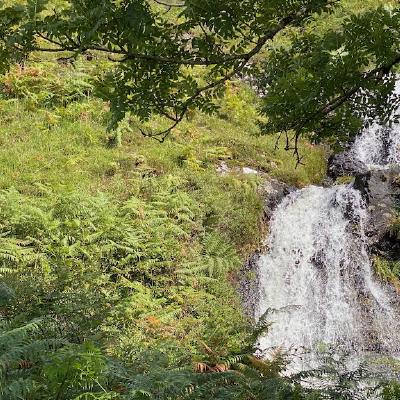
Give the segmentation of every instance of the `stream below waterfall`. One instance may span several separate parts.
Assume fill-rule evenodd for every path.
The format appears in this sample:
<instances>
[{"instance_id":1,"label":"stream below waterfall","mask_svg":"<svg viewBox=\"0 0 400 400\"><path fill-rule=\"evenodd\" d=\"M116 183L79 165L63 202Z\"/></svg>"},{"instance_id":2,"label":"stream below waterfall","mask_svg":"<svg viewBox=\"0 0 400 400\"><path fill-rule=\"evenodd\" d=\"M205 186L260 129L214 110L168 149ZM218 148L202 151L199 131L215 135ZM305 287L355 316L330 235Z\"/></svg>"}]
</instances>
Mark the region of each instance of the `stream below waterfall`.
<instances>
[{"instance_id":1,"label":"stream below waterfall","mask_svg":"<svg viewBox=\"0 0 400 400\"><path fill-rule=\"evenodd\" d=\"M310 186L287 195L274 211L271 220L266 252L260 256L258 263L260 292L256 318L266 317L272 323L266 334L259 341L258 346L261 355L267 357L278 349L290 355L291 362L288 368L292 371L303 371L320 367L325 354L329 353L337 357L347 357L348 368L356 367L368 360L386 357L400 358L400 320L399 297L392 288L375 278L366 232L368 221L368 208L360 192L348 184L329 187ZM400 125L389 127L373 125L357 137L350 150L353 157L364 164L367 169L385 169L400 165Z\"/></svg>"}]
</instances>

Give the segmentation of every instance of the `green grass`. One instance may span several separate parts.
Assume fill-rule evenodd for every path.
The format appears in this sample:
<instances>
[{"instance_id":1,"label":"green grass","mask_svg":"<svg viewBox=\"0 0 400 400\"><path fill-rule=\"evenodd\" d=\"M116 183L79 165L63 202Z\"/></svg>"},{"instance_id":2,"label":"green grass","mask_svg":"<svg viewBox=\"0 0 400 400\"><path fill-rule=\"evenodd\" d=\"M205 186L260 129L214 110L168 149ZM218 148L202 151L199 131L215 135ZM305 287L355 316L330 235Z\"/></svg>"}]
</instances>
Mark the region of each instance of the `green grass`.
<instances>
[{"instance_id":1,"label":"green grass","mask_svg":"<svg viewBox=\"0 0 400 400\"><path fill-rule=\"evenodd\" d=\"M140 124L135 118L128 116L121 122L117 132L120 137L120 147L110 147L110 140L116 133L107 131L110 115L107 104L93 96L93 78L102 74L110 66L101 59L98 65L79 60L74 67L40 61L35 60L23 68L15 68L0 81L2 92L0 99L0 189L12 188L29 195L39 194L43 185L55 190L77 190L92 194L105 192L117 199L125 199L132 195L145 197L151 185L167 176L172 176L183 181L185 190L207 209L207 223L210 229L217 229L234 242L242 254L246 254L257 246L260 240L260 224L262 213L262 200L257 193L257 187L263 178L275 178L300 187L321 182L325 174L325 154L323 148L301 142L301 149L305 164L297 167L292 152L283 150L283 143L276 144L277 135L260 136L256 109L257 99L253 92L240 83L230 84L218 114L213 116L194 113L173 131L164 143L142 136L138 128ZM141 127L157 131L164 127L165 121L154 119ZM215 171L222 161L230 168L229 174L222 176ZM250 167L259 171L259 176L243 175L242 167Z\"/></svg>"},{"instance_id":2,"label":"green grass","mask_svg":"<svg viewBox=\"0 0 400 400\"><path fill-rule=\"evenodd\" d=\"M391 261L384 259L380 257L375 257L374 262L375 271L380 280L387 282L394 286L397 292L400 292L400 261Z\"/></svg>"},{"instance_id":3,"label":"green grass","mask_svg":"<svg viewBox=\"0 0 400 400\"><path fill-rule=\"evenodd\" d=\"M33 191L35 183L46 184L56 186L75 187L81 189L98 187L105 174L110 163L118 157L118 151L111 150L106 147L104 138L105 134L103 127L95 121L85 121L83 116L77 113L76 120L59 117L55 113L45 110L39 110L29 111L27 105L19 101L3 101L1 105L0 118L0 139L1 143L0 160L1 175L0 180L0 188L6 188L12 186L25 192Z\"/></svg>"},{"instance_id":4,"label":"green grass","mask_svg":"<svg viewBox=\"0 0 400 400\"><path fill-rule=\"evenodd\" d=\"M284 150L281 142L276 149L277 135L260 136L257 124L256 97L252 91L239 83L229 85L218 115L210 116L198 113L192 115L176 128L164 143L141 136L136 119L129 116L119 125L120 147L110 146L110 140L116 133L107 131L110 115L107 104L94 97L92 81L96 74L100 76L109 65L105 63L94 72L93 64L79 60L74 67L36 60L23 68L14 68L0 82L0 189L15 188L22 193L33 195L39 194L43 185L55 190L76 190L90 194L104 192L118 199L125 199L132 195L144 198L158 180L171 176L183 182L184 190L207 210L205 223L210 230L216 229L232 241L243 255L255 248L261 239L262 200L257 193L257 188L262 179L272 177L300 187L321 182L325 174L325 154L322 148L303 142L300 147L306 164L297 167L292 153ZM156 131L162 129L165 121L154 119L143 127ZM222 176L215 171L222 161L230 168L229 174ZM251 167L261 173L257 176L242 174L242 167Z\"/></svg>"},{"instance_id":5,"label":"green grass","mask_svg":"<svg viewBox=\"0 0 400 400\"><path fill-rule=\"evenodd\" d=\"M79 103L73 102L65 106L50 108L44 107L37 98L45 98L40 95L23 100L17 99L24 96L25 89L16 93L16 98L2 99L0 105L0 165L2 172L0 182L0 187L14 186L25 191L34 183L60 184L93 190L101 189L118 192L118 177L131 180L133 173L145 168L157 174L175 173L180 174L213 172L222 159L232 168L234 173L244 166L251 167L294 185L302 186L312 183L320 183L324 176L325 158L322 149L303 142L302 151L305 156L305 165L295 168L295 160L291 152L285 151L281 142L279 148L275 150L276 136L259 136L256 122L257 118L253 104L246 103L246 89L238 93L228 92L227 100L221 111L221 117L215 116L195 115L180 125L166 142L161 144L152 139L142 137L134 123L126 122L121 130L123 145L119 148L110 148L107 144L107 119L109 115L106 105L98 100L88 97ZM155 131L162 126L162 121L153 121L149 124ZM29 78L25 85L29 89Z\"/></svg>"}]
</instances>

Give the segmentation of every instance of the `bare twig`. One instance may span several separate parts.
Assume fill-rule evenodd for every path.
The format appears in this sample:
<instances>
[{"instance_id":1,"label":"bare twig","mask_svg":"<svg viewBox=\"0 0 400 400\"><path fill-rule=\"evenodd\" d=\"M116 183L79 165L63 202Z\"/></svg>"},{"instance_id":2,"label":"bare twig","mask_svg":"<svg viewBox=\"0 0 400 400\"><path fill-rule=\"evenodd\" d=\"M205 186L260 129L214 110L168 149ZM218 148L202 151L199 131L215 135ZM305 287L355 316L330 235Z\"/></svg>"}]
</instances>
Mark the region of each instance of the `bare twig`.
<instances>
[{"instance_id":1,"label":"bare twig","mask_svg":"<svg viewBox=\"0 0 400 400\"><path fill-rule=\"evenodd\" d=\"M274 151L275 153L279 148L279 142L281 138L282 134L282 132L280 132L277 137L276 142L275 140Z\"/></svg>"}]
</instances>

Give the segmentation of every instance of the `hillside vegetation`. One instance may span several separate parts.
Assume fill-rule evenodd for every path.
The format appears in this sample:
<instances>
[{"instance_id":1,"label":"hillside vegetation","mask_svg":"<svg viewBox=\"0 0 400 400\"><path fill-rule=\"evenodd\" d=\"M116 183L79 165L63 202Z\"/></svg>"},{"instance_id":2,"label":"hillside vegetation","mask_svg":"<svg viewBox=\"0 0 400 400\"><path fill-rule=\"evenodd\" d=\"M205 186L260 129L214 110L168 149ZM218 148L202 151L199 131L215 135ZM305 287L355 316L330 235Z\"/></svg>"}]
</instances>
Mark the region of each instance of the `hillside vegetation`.
<instances>
[{"instance_id":1,"label":"hillside vegetation","mask_svg":"<svg viewBox=\"0 0 400 400\"><path fill-rule=\"evenodd\" d=\"M190 0L6 0L0 4L0 400L292 400L353 399L355 378L342 373L335 384L321 391L299 383L326 371L313 371L288 378L284 373L288 360L279 350L271 361L254 357L254 345L270 324L262 318L256 326L247 317L238 292L242 268L250 256L262 246L268 229L264 218L263 189L265 181L275 179L296 187L324 182L328 143L340 147L358 131L364 119L374 114L387 118L387 101L395 82L394 68L400 63L398 52L400 11L395 0L262 0L220 1ZM395 382L381 388L385 400L399 399L399 385ZM390 281L393 266L382 266L382 273ZM334 376L341 361L333 360L328 369Z\"/></svg>"},{"instance_id":2,"label":"hillside vegetation","mask_svg":"<svg viewBox=\"0 0 400 400\"><path fill-rule=\"evenodd\" d=\"M6 398L36 398L38 390L46 398L54 398L56 390L64 398L76 398L89 385L99 386L111 359L139 372L159 368L192 367L194 362L216 364L230 355L242 352L253 340L249 322L244 315L236 290L240 266L262 240L262 200L258 188L265 178L277 178L298 186L321 182L324 176L325 156L324 149L304 143L307 163L297 168L291 152L275 148L276 136L259 136L255 108L257 97L241 82L230 84L219 114L211 117L198 113L192 115L163 143L142 136L133 117L127 116L113 132L106 129L110 118L108 104L95 97L92 83L98 73L89 61L80 58L73 65L41 60L36 55L30 62L13 68L1 79L0 138L0 200L1 316L7 320L0 330L1 391ZM259 175L243 173L243 166L259 170ZM229 167L228 173L217 172L222 161ZM64 388L56 388L62 379L73 380ZM152 119L149 124L157 126L162 123ZM63 369L73 368L72 376Z\"/></svg>"}]
</instances>

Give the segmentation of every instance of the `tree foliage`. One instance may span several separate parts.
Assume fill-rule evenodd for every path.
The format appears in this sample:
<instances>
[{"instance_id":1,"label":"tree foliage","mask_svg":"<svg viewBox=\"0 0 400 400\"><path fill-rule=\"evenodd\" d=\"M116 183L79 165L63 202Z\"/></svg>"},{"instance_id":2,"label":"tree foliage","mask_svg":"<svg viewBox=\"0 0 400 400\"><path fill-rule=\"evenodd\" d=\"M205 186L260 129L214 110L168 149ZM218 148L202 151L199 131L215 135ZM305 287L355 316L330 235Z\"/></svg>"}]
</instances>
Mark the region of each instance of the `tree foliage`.
<instances>
[{"instance_id":1,"label":"tree foliage","mask_svg":"<svg viewBox=\"0 0 400 400\"><path fill-rule=\"evenodd\" d=\"M202 0L171 1L145 0L113 0L101 1L79 0L61 1L53 10L46 0L28 0L25 5L3 5L1 12L0 33L0 59L3 70L13 61L21 61L32 51L55 53L64 60L83 53L92 59L94 54L105 54L115 62L115 68L97 81L100 95L110 100L115 122L120 120L128 110L146 122L154 113L166 119L165 129L154 131L142 129L143 134L155 137L162 141L190 110L198 109L209 114L217 108L215 99L224 93L224 83L238 75L254 76L265 100L260 111L269 119L264 131L294 131L293 141L286 132L286 149L294 148L296 155L299 135L309 133L316 142L327 136L345 138L359 128L365 117L388 119L398 100L393 99L394 67L400 62L399 7L396 3L380 1L369 2L360 10L358 4L351 9L344 0L304 0L266 1L254 0L206 2ZM336 24L325 30L320 22L336 18Z\"/></svg>"},{"instance_id":2,"label":"tree foliage","mask_svg":"<svg viewBox=\"0 0 400 400\"><path fill-rule=\"evenodd\" d=\"M128 109L145 121L154 113L162 115L173 124L163 132L156 133L162 139L171 127L180 122L189 109L197 108L205 112L212 112L215 108L214 97L220 95L223 83L245 69L257 53L280 32L291 26L301 25L314 11L319 11L329 5L330 1L313 0L279 1L266 2L255 0L248 0L240 2L224 1L215 4L192 0L169 7L154 1L81 1L68 1L56 10L50 11L46 1L29 0L25 7L21 5L5 6L1 12L1 60L4 68L10 60L20 61L30 52L37 50L52 52L68 51L74 54L95 51L109 54L118 64L102 83L103 95L111 100L115 118L120 119ZM198 66L206 67L204 73L195 73Z\"/></svg>"},{"instance_id":3,"label":"tree foliage","mask_svg":"<svg viewBox=\"0 0 400 400\"><path fill-rule=\"evenodd\" d=\"M400 63L400 9L387 5L352 15L346 15L337 29L320 32L317 22L312 29L308 29L303 33L294 32L290 36L290 46L281 46L273 50L263 66L264 75L260 76L260 85L268 91L261 111L270 118L263 128L269 132L293 130L296 141L301 133L311 133L311 140L320 141L328 137L333 143L338 140L344 140L359 130L362 125L377 120L384 123L397 118L394 114L400 105L400 96L394 92L396 77L394 67Z\"/></svg>"}]
</instances>

